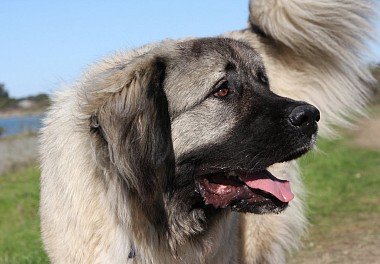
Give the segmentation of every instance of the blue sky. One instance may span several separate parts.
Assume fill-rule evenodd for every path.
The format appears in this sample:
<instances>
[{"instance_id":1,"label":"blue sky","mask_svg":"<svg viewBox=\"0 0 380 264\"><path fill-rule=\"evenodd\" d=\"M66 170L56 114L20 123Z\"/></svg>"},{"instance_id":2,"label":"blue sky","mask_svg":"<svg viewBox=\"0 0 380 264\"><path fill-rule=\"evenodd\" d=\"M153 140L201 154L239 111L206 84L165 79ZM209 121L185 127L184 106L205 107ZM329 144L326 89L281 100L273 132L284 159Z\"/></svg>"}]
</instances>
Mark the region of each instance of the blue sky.
<instances>
[{"instance_id":1,"label":"blue sky","mask_svg":"<svg viewBox=\"0 0 380 264\"><path fill-rule=\"evenodd\" d=\"M32 0L2 0L0 11L0 82L4 82L11 96L20 97L43 92L51 92L65 84L73 82L89 64L117 50L134 48L143 44L167 38L179 38L189 36L210 36L229 31L244 28L248 17L248 0L179 1L173 0L126 0L94 1L84 0L80 1L68 0L64 1ZM373 60L380 61L380 45L370 45L374 53ZM380 28L379 21L376 28Z\"/></svg>"}]
</instances>

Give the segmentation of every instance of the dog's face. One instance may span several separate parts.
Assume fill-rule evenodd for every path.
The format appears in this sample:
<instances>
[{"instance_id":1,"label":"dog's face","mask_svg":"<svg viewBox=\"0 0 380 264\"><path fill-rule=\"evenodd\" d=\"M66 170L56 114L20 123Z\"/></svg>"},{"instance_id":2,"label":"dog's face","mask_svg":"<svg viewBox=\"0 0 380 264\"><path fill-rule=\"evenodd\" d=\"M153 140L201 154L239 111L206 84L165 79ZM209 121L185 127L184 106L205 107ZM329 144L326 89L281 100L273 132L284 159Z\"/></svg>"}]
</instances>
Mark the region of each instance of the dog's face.
<instances>
[{"instance_id":1,"label":"dog's face","mask_svg":"<svg viewBox=\"0 0 380 264\"><path fill-rule=\"evenodd\" d=\"M268 166L296 158L308 151L314 143L319 117L318 109L308 104L281 97L271 92L269 83L262 60L256 52L244 44L226 40L204 39L187 43L181 52L179 60L170 65L168 75L164 83L170 110L172 136L176 165L176 173L173 192L183 189L183 198L197 206L209 205L218 208L230 207L238 211L259 213L278 212L284 209L293 196L288 182L277 179L266 170Z\"/></svg>"},{"instance_id":2,"label":"dog's face","mask_svg":"<svg viewBox=\"0 0 380 264\"><path fill-rule=\"evenodd\" d=\"M292 160L307 152L314 144L319 116L318 110L309 104L278 96L272 92L261 58L253 49L242 43L228 39L210 38L178 42L172 51L150 55L141 55L136 65L128 65L129 80L124 82L127 87L109 99L99 110L91 126L97 137L98 153L107 154L100 159L106 168L112 167L126 183L130 192L147 204L162 205L166 213L180 219L206 219L227 208L243 212L266 213L282 211L293 197L289 183L274 176L267 171L267 167L275 163ZM132 75L129 68L133 68Z\"/></svg>"}]
</instances>

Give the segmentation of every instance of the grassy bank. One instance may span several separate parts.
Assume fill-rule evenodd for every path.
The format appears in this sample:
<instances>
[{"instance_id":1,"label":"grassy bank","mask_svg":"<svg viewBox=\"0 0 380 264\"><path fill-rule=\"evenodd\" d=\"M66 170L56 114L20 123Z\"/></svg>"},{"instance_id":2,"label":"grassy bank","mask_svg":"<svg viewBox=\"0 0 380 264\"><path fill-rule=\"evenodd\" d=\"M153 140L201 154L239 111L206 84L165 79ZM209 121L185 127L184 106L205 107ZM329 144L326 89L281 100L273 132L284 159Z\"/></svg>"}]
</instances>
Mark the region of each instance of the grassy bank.
<instances>
[{"instance_id":1,"label":"grassy bank","mask_svg":"<svg viewBox=\"0 0 380 264\"><path fill-rule=\"evenodd\" d=\"M356 231L370 236L360 236L370 240L372 236L379 235L380 230L371 226L371 221L380 215L379 199L380 195L380 180L379 176L380 166L380 152L371 151L348 146L349 138L336 141L320 140L319 145L320 153L313 153L302 159L303 176L309 192L308 202L310 209L309 215L311 223L310 234L306 240L306 249L298 255L299 263L311 263L303 261L320 257L321 252L340 251L335 245L345 243L339 236L343 236L351 240L356 239L348 236ZM0 175L0 263L48 263L47 259L42 249L39 233L38 208L39 192L39 170L33 166L20 171ZM319 251L310 249L318 247ZM328 258L325 263L331 263ZM364 232L361 228L367 228Z\"/></svg>"}]
</instances>

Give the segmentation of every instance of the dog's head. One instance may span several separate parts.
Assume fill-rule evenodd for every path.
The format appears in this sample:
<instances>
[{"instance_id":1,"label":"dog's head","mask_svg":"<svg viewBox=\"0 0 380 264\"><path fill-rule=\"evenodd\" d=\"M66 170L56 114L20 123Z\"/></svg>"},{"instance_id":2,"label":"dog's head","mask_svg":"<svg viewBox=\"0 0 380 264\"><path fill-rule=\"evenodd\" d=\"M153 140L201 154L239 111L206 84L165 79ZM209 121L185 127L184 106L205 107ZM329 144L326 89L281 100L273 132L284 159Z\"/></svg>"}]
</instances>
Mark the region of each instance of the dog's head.
<instances>
[{"instance_id":1,"label":"dog's head","mask_svg":"<svg viewBox=\"0 0 380 264\"><path fill-rule=\"evenodd\" d=\"M119 65L98 76L103 83L102 102L91 117L90 126L95 143L98 162L103 169L116 173L126 184L127 192L139 198L142 204L163 206L167 218L174 215L177 222L189 218L206 220L226 208L242 212L267 213L282 211L293 197L289 182L278 179L267 171L268 166L297 158L312 148L316 136L319 111L312 105L279 96L271 91L263 62L257 52L244 43L222 38L208 38L173 43L164 48L159 47L137 55L131 60L126 62L120 61Z\"/></svg>"}]
</instances>

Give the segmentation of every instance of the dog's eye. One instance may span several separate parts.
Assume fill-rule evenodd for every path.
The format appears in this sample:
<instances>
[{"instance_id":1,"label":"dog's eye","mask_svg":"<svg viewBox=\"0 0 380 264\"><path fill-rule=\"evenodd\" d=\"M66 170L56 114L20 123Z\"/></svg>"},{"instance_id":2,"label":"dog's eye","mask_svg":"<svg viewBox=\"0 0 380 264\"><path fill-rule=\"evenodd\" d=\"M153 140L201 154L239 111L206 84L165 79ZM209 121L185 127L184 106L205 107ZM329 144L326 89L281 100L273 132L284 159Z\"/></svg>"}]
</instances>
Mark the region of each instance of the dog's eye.
<instances>
[{"instance_id":1,"label":"dog's eye","mask_svg":"<svg viewBox=\"0 0 380 264\"><path fill-rule=\"evenodd\" d=\"M261 71L260 71L258 72L257 73L257 77L261 83L267 85L268 83L268 79L265 74Z\"/></svg>"},{"instance_id":2,"label":"dog's eye","mask_svg":"<svg viewBox=\"0 0 380 264\"><path fill-rule=\"evenodd\" d=\"M214 96L219 98L226 97L228 94L229 96L230 90L227 88L223 88L214 93Z\"/></svg>"},{"instance_id":3,"label":"dog's eye","mask_svg":"<svg viewBox=\"0 0 380 264\"><path fill-rule=\"evenodd\" d=\"M228 81L224 80L217 86L217 87L215 91L213 92L213 96L217 98L224 98L228 96L229 95L234 92L234 89L230 88Z\"/></svg>"}]
</instances>

